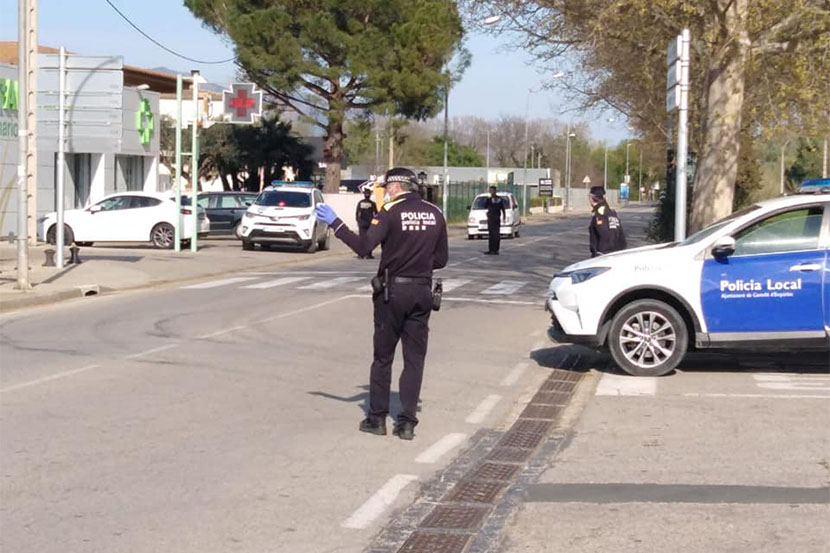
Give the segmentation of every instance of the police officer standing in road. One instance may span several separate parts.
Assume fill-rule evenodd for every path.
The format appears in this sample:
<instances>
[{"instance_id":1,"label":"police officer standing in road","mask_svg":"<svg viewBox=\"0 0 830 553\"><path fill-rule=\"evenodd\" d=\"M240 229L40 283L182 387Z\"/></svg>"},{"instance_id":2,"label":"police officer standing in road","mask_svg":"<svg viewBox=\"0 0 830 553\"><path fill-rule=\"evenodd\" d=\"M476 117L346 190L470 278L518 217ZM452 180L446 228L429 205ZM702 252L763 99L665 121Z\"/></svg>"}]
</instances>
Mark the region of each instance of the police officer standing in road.
<instances>
[{"instance_id":1,"label":"police officer standing in road","mask_svg":"<svg viewBox=\"0 0 830 553\"><path fill-rule=\"evenodd\" d=\"M505 199L497 195L497 186L491 186L489 190L491 195L485 200L485 207L487 210L487 219L489 240L488 243L488 250L484 255L499 255L500 243L501 238L500 233L501 224L505 221L506 216Z\"/></svg>"},{"instance_id":2,"label":"police officer standing in road","mask_svg":"<svg viewBox=\"0 0 830 553\"><path fill-rule=\"evenodd\" d=\"M428 320L436 303L433 298L432 278L433 270L444 267L448 260L447 226L443 215L437 207L423 200L418 193L418 179L414 172L405 168L393 168L386 173L383 185L389 199L371 222L368 232L361 236L354 234L328 205L322 204L315 209L318 219L328 224L336 236L360 256L368 255L379 243L382 248L377 276L373 279L374 327L374 358L371 368L368 416L358 425L361 431L379 435L386 435L386 418L388 414L392 364L397 343L401 340L403 347L404 367L399 380L399 390L402 408L392 433L402 439L412 440L418 420L416 415L422 381L428 338Z\"/></svg>"},{"instance_id":3,"label":"police officer standing in road","mask_svg":"<svg viewBox=\"0 0 830 553\"><path fill-rule=\"evenodd\" d=\"M600 186L593 186L589 192L589 202L592 208L593 214L589 227L590 247L591 257L626 249L626 240L622 226L616 212L608 204L605 198L605 189Z\"/></svg>"},{"instance_id":4,"label":"police officer standing in road","mask_svg":"<svg viewBox=\"0 0 830 553\"><path fill-rule=\"evenodd\" d=\"M372 220L374 219L378 212L375 202L371 197L372 190L368 188L364 188L363 193L363 198L357 203L356 214L356 220L359 230L360 239L363 240L371 225ZM374 259L371 252L366 256L358 256L363 259Z\"/></svg>"}]
</instances>

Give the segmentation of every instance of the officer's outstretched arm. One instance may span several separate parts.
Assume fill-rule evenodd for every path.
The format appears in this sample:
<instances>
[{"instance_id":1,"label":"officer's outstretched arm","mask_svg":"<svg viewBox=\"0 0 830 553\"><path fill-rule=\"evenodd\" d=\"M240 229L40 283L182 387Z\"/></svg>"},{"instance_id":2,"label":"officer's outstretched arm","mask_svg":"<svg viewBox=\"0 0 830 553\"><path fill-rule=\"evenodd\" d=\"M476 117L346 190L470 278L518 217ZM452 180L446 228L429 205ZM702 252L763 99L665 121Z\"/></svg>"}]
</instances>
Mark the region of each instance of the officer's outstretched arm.
<instances>
[{"instance_id":1,"label":"officer's outstretched arm","mask_svg":"<svg viewBox=\"0 0 830 553\"><path fill-rule=\"evenodd\" d=\"M336 237L342 241L358 255L364 257L370 255L373 250L384 240L388 231L388 217L387 213L382 211L373 219L368 230L362 237L356 234L347 227L343 221L338 218L330 225L333 230Z\"/></svg>"},{"instance_id":2,"label":"officer's outstretched arm","mask_svg":"<svg viewBox=\"0 0 830 553\"><path fill-rule=\"evenodd\" d=\"M445 267L448 261L448 239L446 223L442 221L439 238L436 247L433 260L433 270Z\"/></svg>"}]
</instances>

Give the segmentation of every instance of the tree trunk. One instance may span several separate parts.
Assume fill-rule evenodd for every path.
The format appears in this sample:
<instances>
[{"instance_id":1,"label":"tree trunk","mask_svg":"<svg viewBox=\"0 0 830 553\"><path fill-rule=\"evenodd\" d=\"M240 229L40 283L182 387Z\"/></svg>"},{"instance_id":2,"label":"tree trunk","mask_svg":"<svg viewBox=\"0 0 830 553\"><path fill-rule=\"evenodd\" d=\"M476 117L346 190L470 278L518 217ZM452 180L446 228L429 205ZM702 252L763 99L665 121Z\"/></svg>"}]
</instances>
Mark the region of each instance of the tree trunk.
<instances>
[{"instance_id":1,"label":"tree trunk","mask_svg":"<svg viewBox=\"0 0 830 553\"><path fill-rule=\"evenodd\" d=\"M707 110L703 148L696 171L689 230L694 232L728 215L732 212L740 149L739 137L745 85L745 69L749 59L750 43L746 26L747 0L737 0L727 9L725 20L728 36L721 36L723 46L710 62L707 97Z\"/></svg>"},{"instance_id":2,"label":"tree trunk","mask_svg":"<svg viewBox=\"0 0 830 553\"><path fill-rule=\"evenodd\" d=\"M329 121L327 125L325 141L323 151L323 159L326 165L325 174L324 192L329 193L339 193L341 165L343 154L343 142L344 138L343 127L343 116L333 111L329 113Z\"/></svg>"}]
</instances>

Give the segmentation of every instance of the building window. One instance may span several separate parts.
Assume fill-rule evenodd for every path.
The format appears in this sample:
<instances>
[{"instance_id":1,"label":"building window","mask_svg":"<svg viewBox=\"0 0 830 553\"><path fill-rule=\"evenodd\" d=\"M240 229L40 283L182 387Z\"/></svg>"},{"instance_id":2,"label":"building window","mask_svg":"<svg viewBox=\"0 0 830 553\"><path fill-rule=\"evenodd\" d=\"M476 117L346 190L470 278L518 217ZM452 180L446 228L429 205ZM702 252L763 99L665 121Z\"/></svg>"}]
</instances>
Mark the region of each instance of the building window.
<instances>
[{"instance_id":1,"label":"building window","mask_svg":"<svg viewBox=\"0 0 830 553\"><path fill-rule=\"evenodd\" d=\"M66 209L77 209L85 207L89 201L92 181L92 154L68 153L65 157L64 190L64 204ZM56 152L55 157L55 197L57 200L57 171L59 167L57 161L58 157Z\"/></svg>"},{"instance_id":2,"label":"building window","mask_svg":"<svg viewBox=\"0 0 830 553\"><path fill-rule=\"evenodd\" d=\"M114 188L115 192L130 191L142 191L144 187L145 174L144 173L144 156L136 156L116 155L115 186Z\"/></svg>"}]
</instances>

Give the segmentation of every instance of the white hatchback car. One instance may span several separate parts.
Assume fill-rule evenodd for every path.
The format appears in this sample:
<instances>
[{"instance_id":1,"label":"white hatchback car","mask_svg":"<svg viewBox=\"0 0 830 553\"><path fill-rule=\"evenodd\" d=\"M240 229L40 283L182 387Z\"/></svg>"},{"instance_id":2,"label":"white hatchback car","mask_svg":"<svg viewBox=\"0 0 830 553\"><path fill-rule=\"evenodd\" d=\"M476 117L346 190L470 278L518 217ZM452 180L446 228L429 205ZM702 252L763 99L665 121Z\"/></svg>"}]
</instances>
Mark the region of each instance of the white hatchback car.
<instances>
[{"instance_id":1,"label":"white hatchback car","mask_svg":"<svg viewBox=\"0 0 830 553\"><path fill-rule=\"evenodd\" d=\"M476 196L470 207L470 212L468 217L467 234L469 239L488 237L487 218L487 211L485 207L485 202L490 193L485 193ZM498 192L498 195L507 201L505 218L502 222L500 229L500 234L505 237L519 237L521 221L518 204L513 194L508 192Z\"/></svg>"},{"instance_id":2,"label":"white hatchback car","mask_svg":"<svg viewBox=\"0 0 830 553\"><path fill-rule=\"evenodd\" d=\"M151 242L156 248L171 248L174 244L174 225L177 217L175 199L168 193L138 192L124 192L110 195L83 209L64 210L64 243L68 245L73 242L83 246L89 246L96 242ZM53 212L46 215L42 223L41 234L42 240L55 245L57 230L57 213ZM188 240L192 237L191 212L190 206L185 206L181 208L182 231L182 240ZM198 238L206 237L210 229L210 222L203 208L198 208Z\"/></svg>"},{"instance_id":3,"label":"white hatchback car","mask_svg":"<svg viewBox=\"0 0 830 553\"><path fill-rule=\"evenodd\" d=\"M328 226L318 222L315 213L315 206L325 203L322 194L310 183L287 183L273 186L261 192L255 201L247 210L242 219L239 235L242 240L242 248L251 251L256 243L265 248L272 244L297 245L312 253L318 250L327 250L330 245L330 236Z\"/></svg>"},{"instance_id":4,"label":"white hatchback car","mask_svg":"<svg viewBox=\"0 0 830 553\"><path fill-rule=\"evenodd\" d=\"M609 350L617 365L632 375L660 376L674 369L689 349L719 348L777 351L828 350L830 341L830 194L815 193L783 197L757 203L676 243L660 244L614 253L573 264L552 277L546 306L553 316L548 334L554 341L576 343Z\"/></svg>"}]
</instances>

